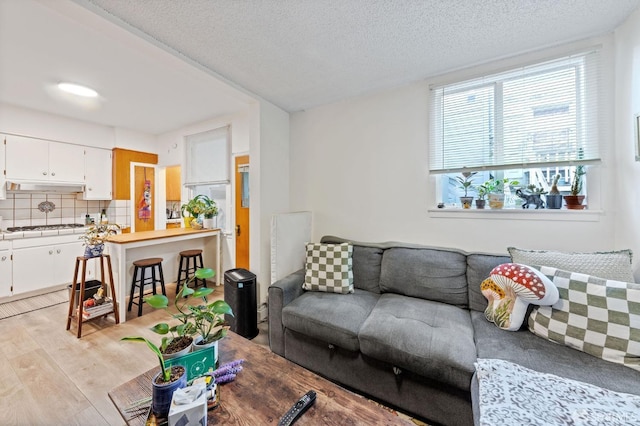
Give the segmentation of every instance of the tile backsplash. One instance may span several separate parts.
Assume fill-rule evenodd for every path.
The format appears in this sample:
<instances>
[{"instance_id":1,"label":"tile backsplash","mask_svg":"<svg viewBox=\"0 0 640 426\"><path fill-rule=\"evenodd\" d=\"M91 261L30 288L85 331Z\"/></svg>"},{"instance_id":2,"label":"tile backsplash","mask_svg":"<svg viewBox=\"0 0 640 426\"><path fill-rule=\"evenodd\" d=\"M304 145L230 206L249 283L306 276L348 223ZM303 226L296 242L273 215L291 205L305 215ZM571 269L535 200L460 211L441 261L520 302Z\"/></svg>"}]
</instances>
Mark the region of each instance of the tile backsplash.
<instances>
[{"instance_id":1,"label":"tile backsplash","mask_svg":"<svg viewBox=\"0 0 640 426\"><path fill-rule=\"evenodd\" d=\"M5 230L9 227L74 223L84 223L86 214L99 219L100 213L104 208L110 222L119 224L125 227L130 225L130 201L121 200L105 201L93 201L79 200L76 193L63 193L9 192L5 200L0 200L0 214L2 218L0 229ZM52 203L55 207L50 212L51 203L40 204L46 201Z\"/></svg>"}]
</instances>

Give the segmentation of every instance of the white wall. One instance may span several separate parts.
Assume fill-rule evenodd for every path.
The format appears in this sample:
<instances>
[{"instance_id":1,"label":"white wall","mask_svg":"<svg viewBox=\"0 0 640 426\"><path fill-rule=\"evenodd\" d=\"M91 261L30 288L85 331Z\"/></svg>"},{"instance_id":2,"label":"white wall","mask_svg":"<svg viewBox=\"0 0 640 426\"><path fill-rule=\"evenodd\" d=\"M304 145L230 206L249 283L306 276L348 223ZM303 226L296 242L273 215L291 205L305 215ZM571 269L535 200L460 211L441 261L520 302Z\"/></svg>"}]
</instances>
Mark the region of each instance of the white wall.
<instances>
[{"instance_id":1,"label":"white wall","mask_svg":"<svg viewBox=\"0 0 640 426\"><path fill-rule=\"evenodd\" d=\"M427 165L428 115L428 82L422 82L379 93L348 100L293 114L291 118L291 210L312 210L314 217L313 237L317 241L322 235L331 234L362 241L402 241L504 254L508 246L537 249L541 248L580 251L616 249L614 237L616 205L608 205L615 199L611 195L597 194L605 206L602 214L593 214L590 221L519 220L502 214L495 219L437 217L427 211L435 207L434 186L428 175ZM589 182L589 188L597 191L603 183L614 188L615 169L613 144L606 143L603 155L605 161L595 182ZM611 82L612 63L608 63L605 81ZM606 141L612 140L611 129L605 129ZM605 58L612 58L612 54L605 54Z\"/></svg>"},{"instance_id":2,"label":"white wall","mask_svg":"<svg viewBox=\"0 0 640 426\"><path fill-rule=\"evenodd\" d=\"M615 32L616 45L615 132L615 138L617 149L616 167L617 197L619 204L617 220L615 231L615 246L620 247L630 247L634 252L636 259L640 256L640 220L638 220L640 209L640 191L637 186L640 181L640 162L634 161L636 143L633 119L635 114L640 114L640 10L636 10ZM640 274L636 270L636 280L640 279Z\"/></svg>"},{"instance_id":3,"label":"white wall","mask_svg":"<svg viewBox=\"0 0 640 426\"><path fill-rule=\"evenodd\" d=\"M0 132L9 133L64 142L109 149L117 147L148 152L156 152L155 137L152 135L131 130L101 125L6 104L0 104Z\"/></svg>"}]
</instances>

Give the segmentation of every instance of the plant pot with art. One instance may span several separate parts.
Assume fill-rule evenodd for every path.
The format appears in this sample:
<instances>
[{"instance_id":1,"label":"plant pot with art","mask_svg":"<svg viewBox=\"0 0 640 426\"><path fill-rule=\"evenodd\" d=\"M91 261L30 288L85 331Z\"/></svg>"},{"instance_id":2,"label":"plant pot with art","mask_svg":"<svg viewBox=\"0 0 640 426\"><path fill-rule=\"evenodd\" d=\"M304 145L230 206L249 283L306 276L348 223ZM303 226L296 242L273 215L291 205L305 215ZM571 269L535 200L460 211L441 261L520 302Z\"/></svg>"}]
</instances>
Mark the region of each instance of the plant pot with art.
<instances>
[{"instance_id":1,"label":"plant pot with art","mask_svg":"<svg viewBox=\"0 0 640 426\"><path fill-rule=\"evenodd\" d=\"M104 242L108 240L112 236L117 234L120 230L120 226L116 224L95 224L86 229L84 233L79 238L84 241L83 245L85 246L84 257L87 258L99 257L103 252L104 248Z\"/></svg>"},{"instance_id":2,"label":"plant pot with art","mask_svg":"<svg viewBox=\"0 0 640 426\"><path fill-rule=\"evenodd\" d=\"M562 196L558 190L557 186L560 176L559 174L556 174L553 179L550 191L545 196L547 208L552 209L560 209L562 206Z\"/></svg>"},{"instance_id":3,"label":"plant pot with art","mask_svg":"<svg viewBox=\"0 0 640 426\"><path fill-rule=\"evenodd\" d=\"M145 343L158 358L160 367L160 371L152 380L152 410L155 415L162 418L166 418L169 412L172 398L175 390L186 387L187 383L187 372L185 367L180 365L176 365L169 367L165 367L165 359L159 348L155 344L143 337L124 337L120 340Z\"/></svg>"},{"instance_id":4,"label":"plant pot with art","mask_svg":"<svg viewBox=\"0 0 640 426\"><path fill-rule=\"evenodd\" d=\"M574 209L578 210L585 209L587 206L582 204L584 200L585 196L580 194L583 188L583 178L586 173L584 165L578 165L575 169L573 179L571 185L570 191L570 195L565 195L564 197L565 203L568 209Z\"/></svg>"},{"instance_id":5,"label":"plant pot with art","mask_svg":"<svg viewBox=\"0 0 640 426\"><path fill-rule=\"evenodd\" d=\"M461 196L460 199L463 209L470 209L473 201L474 196L469 196L468 191L472 186L472 181L474 176L477 172L462 172L461 175L463 176L457 176L456 179L458 182L459 188L464 191L464 196Z\"/></svg>"},{"instance_id":6,"label":"plant pot with art","mask_svg":"<svg viewBox=\"0 0 640 426\"><path fill-rule=\"evenodd\" d=\"M510 180L507 178L499 179L491 178L483 184L486 188L489 205L490 209L501 209L504 207L505 189L505 185L517 185L520 183L514 180Z\"/></svg>"}]
</instances>

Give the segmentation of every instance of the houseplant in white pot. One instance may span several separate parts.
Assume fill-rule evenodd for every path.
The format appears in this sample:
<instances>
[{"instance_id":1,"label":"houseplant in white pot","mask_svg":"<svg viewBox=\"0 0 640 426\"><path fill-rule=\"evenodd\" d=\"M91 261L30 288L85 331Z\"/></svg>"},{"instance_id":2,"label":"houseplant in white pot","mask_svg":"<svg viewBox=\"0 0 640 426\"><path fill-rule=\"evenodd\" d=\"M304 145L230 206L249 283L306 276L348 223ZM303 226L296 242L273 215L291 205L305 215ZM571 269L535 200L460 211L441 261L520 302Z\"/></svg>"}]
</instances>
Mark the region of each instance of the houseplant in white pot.
<instances>
[{"instance_id":1,"label":"houseplant in white pot","mask_svg":"<svg viewBox=\"0 0 640 426\"><path fill-rule=\"evenodd\" d=\"M505 185L517 185L520 183L514 180L509 180L508 178L498 179L492 178L487 181L484 184L487 190L487 196L489 203L490 209L501 209L504 207Z\"/></svg>"}]
</instances>

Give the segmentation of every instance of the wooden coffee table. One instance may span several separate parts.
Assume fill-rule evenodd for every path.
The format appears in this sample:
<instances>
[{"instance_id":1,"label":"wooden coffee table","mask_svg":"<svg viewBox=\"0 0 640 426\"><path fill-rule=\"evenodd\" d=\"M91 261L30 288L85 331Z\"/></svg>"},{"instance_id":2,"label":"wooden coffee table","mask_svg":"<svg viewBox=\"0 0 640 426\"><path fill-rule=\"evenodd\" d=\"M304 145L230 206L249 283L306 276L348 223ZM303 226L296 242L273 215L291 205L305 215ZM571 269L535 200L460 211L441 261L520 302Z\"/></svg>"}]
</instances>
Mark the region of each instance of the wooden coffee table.
<instances>
[{"instance_id":1,"label":"wooden coffee table","mask_svg":"<svg viewBox=\"0 0 640 426\"><path fill-rule=\"evenodd\" d=\"M317 394L316 403L295 423L301 425L323 424L382 425L414 424L365 398L347 390L307 370L230 331L228 335L219 342L220 364L238 359L245 359L243 371L239 373L235 381L220 386L220 405L208 413L208 424L276 425L283 414L307 391L314 390ZM147 411L142 409L132 413L124 411L131 404L143 398L151 396L151 379L160 369L155 368L111 390L108 395L128 425L145 425Z\"/></svg>"}]
</instances>

